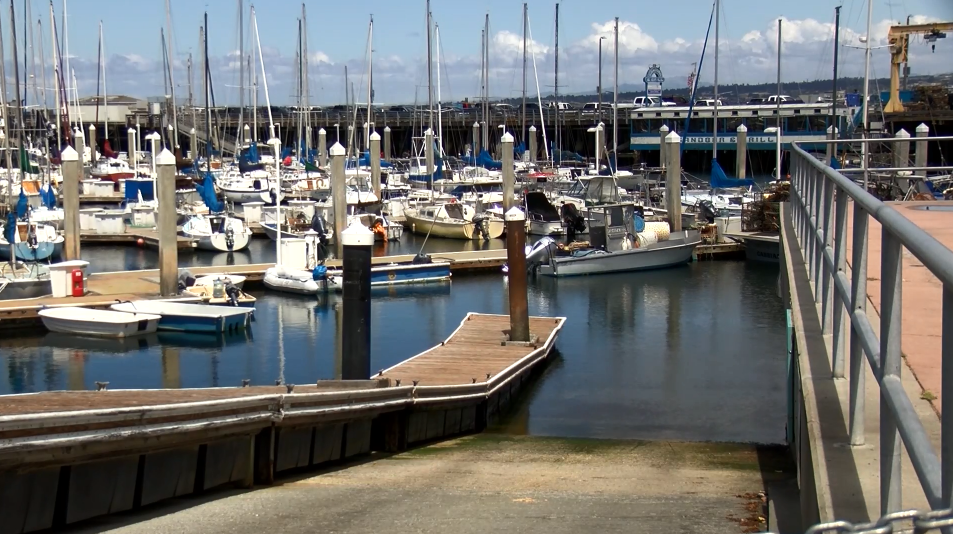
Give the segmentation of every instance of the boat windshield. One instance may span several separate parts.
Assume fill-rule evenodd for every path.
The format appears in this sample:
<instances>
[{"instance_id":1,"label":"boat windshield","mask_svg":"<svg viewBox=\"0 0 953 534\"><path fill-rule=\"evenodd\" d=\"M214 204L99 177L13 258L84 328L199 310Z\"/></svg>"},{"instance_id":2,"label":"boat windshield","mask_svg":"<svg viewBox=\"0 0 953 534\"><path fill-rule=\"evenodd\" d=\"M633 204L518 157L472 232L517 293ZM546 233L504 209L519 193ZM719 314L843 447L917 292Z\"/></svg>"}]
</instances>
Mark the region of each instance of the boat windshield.
<instances>
[{"instance_id":1,"label":"boat windshield","mask_svg":"<svg viewBox=\"0 0 953 534\"><path fill-rule=\"evenodd\" d=\"M463 209L463 205L455 203L445 205L445 210L449 218L458 219L465 219Z\"/></svg>"}]
</instances>

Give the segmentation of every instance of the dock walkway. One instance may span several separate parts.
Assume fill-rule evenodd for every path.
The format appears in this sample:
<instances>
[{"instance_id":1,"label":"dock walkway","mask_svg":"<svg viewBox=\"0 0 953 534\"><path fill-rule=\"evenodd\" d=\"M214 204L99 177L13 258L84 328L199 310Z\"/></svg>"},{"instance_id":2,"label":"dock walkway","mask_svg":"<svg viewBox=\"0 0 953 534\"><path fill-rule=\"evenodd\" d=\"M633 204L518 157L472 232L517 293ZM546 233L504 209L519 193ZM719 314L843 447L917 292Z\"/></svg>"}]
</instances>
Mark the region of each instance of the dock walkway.
<instances>
[{"instance_id":1,"label":"dock walkway","mask_svg":"<svg viewBox=\"0 0 953 534\"><path fill-rule=\"evenodd\" d=\"M310 385L189 389L44 392L0 397L0 517L5 517L0 532L20 533L57 528L97 516L121 512L182 495L197 494L222 485L270 485L281 472L326 465L373 451L398 452L416 444L480 431L506 410L539 363L550 355L566 318L531 317L530 327L535 343L505 345L508 316L469 314L446 341L365 381L319 381Z\"/></svg>"}]
</instances>

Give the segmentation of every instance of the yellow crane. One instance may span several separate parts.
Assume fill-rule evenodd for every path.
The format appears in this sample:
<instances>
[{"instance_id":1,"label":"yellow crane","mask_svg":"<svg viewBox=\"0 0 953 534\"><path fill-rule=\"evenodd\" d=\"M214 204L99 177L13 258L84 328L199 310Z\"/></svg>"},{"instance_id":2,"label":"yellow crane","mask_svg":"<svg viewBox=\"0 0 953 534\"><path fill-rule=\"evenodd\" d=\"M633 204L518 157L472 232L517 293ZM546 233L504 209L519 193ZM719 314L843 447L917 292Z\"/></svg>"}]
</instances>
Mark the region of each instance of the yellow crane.
<instances>
[{"instance_id":1,"label":"yellow crane","mask_svg":"<svg viewBox=\"0 0 953 534\"><path fill-rule=\"evenodd\" d=\"M891 59L890 82L890 94L888 102L883 111L887 113L904 111L899 95L900 77L900 65L908 61L909 35L924 35L924 40L932 45L934 52L937 39L946 38L946 31L953 31L953 22L935 22L930 23L911 25L899 25L890 27L888 34L888 42L890 47Z\"/></svg>"}]
</instances>

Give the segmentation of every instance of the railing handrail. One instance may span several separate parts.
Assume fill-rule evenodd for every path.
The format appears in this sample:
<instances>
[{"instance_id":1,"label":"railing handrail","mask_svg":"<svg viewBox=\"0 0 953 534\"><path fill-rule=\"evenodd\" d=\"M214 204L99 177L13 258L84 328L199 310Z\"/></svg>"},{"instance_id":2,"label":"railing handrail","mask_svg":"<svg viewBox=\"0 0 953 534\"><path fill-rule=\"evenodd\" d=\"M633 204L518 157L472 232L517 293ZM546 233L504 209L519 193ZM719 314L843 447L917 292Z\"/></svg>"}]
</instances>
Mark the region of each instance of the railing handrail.
<instances>
[{"instance_id":1,"label":"railing handrail","mask_svg":"<svg viewBox=\"0 0 953 534\"><path fill-rule=\"evenodd\" d=\"M862 187L802 149L797 143L792 143L792 151L823 173L838 187L842 190L886 229L896 236L911 253L945 285L953 288L953 252L930 234L922 229L890 206L865 191Z\"/></svg>"}]
</instances>

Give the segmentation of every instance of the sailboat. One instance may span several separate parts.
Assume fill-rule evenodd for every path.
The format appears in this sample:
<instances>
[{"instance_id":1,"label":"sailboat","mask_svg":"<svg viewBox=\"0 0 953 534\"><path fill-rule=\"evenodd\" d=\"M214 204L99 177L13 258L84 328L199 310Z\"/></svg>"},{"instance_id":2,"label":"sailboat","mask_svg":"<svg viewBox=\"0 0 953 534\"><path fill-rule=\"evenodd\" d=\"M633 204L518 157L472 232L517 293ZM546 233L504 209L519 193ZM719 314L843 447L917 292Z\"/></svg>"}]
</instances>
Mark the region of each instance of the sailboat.
<instances>
[{"instance_id":1,"label":"sailboat","mask_svg":"<svg viewBox=\"0 0 953 534\"><path fill-rule=\"evenodd\" d=\"M197 184L196 189L209 211L209 215L194 215L184 224L181 231L182 235L196 240L198 249L223 252L230 252L242 250L248 246L252 233L244 222L225 213L225 207L216 196L213 176L210 170L206 170L204 179L202 184ZM209 95L207 91L206 96L206 112L207 139L211 139L210 127L211 119L209 104ZM204 42L204 52L207 63L208 54L207 38ZM206 156L211 161L210 145L206 143ZM206 12L205 17L204 34L208 36L207 23L208 17ZM206 72L206 87L211 84Z\"/></svg>"}]
</instances>

